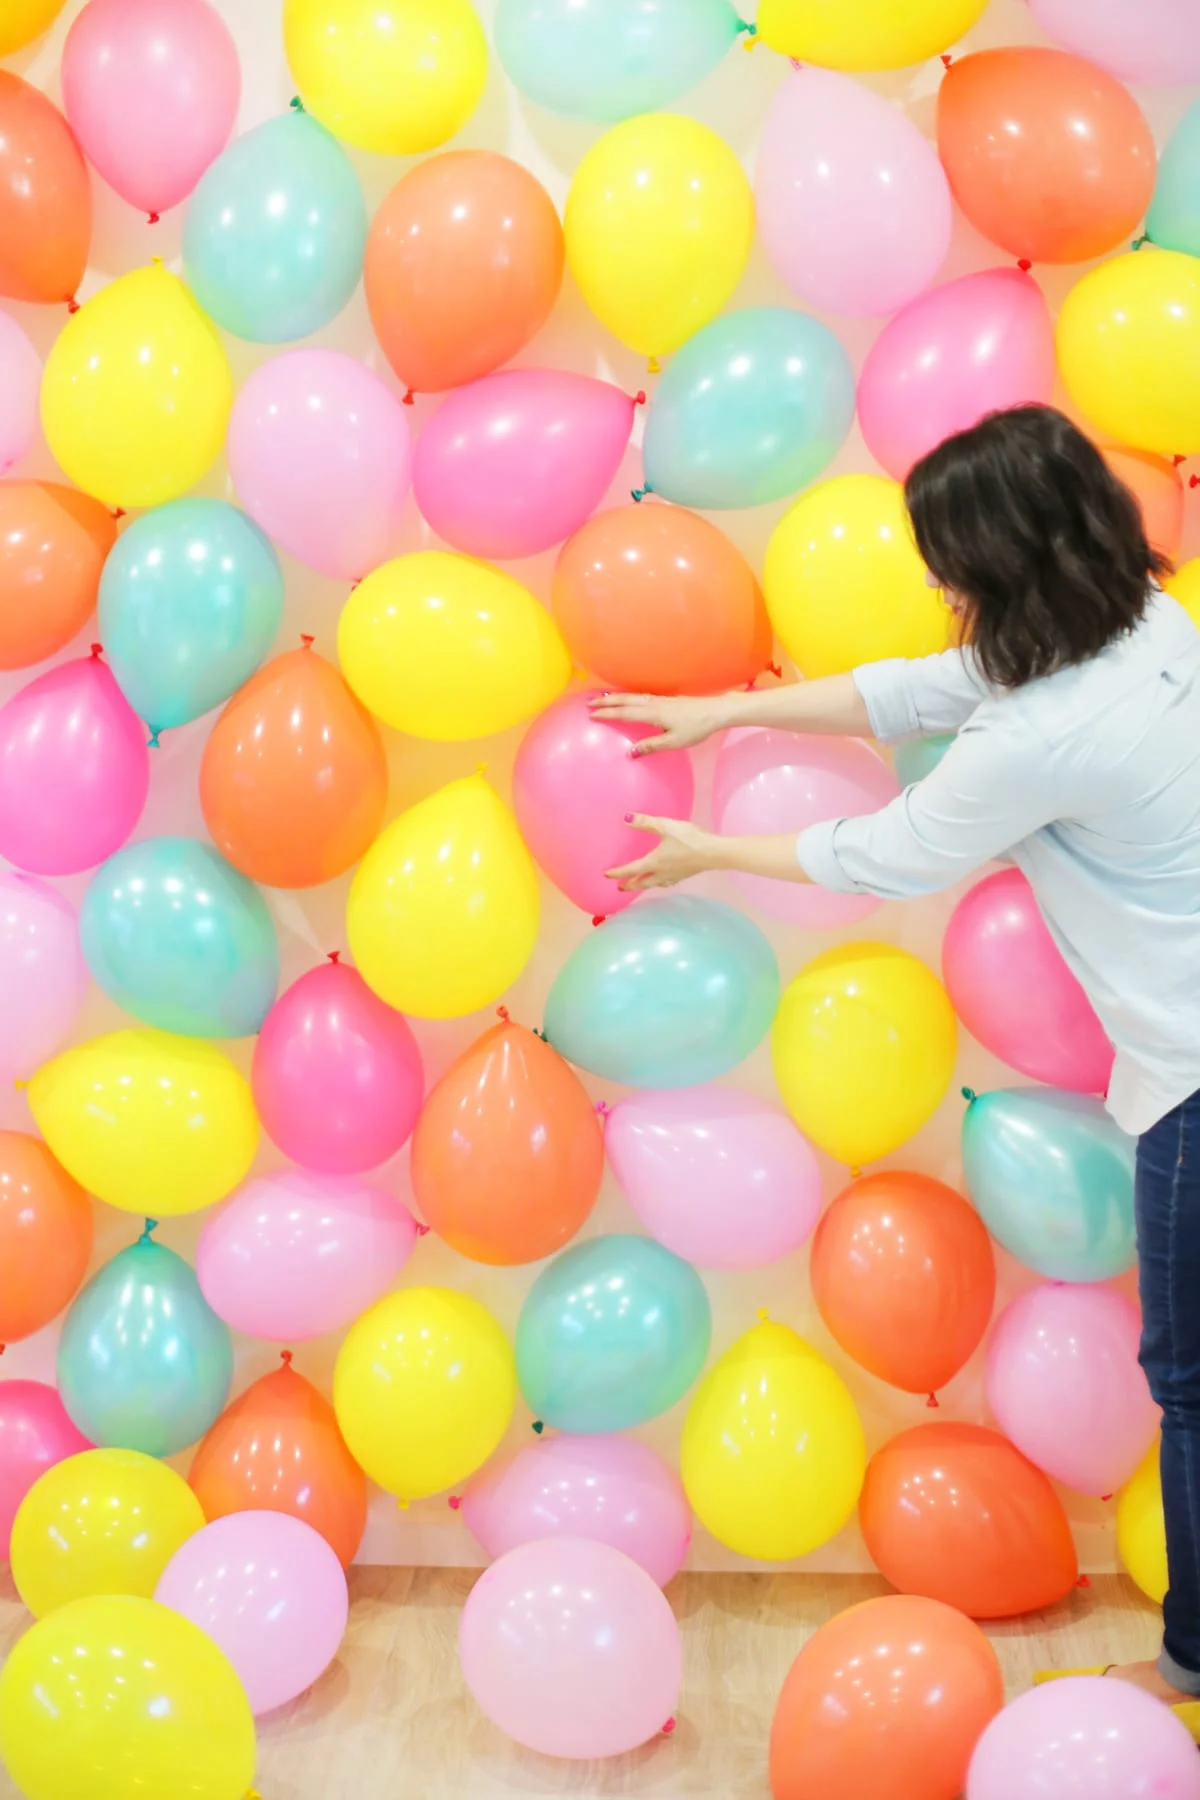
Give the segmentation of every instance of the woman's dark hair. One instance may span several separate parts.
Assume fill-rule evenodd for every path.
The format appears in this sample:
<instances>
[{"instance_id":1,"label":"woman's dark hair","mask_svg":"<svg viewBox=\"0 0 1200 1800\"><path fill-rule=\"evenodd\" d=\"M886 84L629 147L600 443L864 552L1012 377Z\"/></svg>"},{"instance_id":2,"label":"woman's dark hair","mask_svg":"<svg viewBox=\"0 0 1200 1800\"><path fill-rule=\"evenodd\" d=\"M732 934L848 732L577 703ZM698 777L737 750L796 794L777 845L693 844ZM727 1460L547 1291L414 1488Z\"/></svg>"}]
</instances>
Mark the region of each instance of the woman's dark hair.
<instances>
[{"instance_id":1,"label":"woman's dark hair","mask_svg":"<svg viewBox=\"0 0 1200 1800\"><path fill-rule=\"evenodd\" d=\"M905 495L918 549L935 580L963 597L965 634L989 683L1007 690L1089 659L1136 626L1146 610L1149 580L1172 566L1148 544L1137 500L1111 470L1098 450L1066 417L1051 407L1030 405L990 414L975 426L944 441L914 466L906 481Z\"/></svg>"}]
</instances>

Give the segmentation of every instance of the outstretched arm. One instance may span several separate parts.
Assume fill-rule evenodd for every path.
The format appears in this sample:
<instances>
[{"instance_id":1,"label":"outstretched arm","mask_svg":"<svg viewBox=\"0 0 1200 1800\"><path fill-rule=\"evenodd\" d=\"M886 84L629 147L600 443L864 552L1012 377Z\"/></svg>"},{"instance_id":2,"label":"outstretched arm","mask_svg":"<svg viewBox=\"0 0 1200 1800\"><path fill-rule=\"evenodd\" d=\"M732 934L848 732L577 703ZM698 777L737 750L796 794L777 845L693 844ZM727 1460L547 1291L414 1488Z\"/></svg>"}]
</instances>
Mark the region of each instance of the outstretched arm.
<instances>
[{"instance_id":1,"label":"outstretched arm","mask_svg":"<svg viewBox=\"0 0 1200 1800\"><path fill-rule=\"evenodd\" d=\"M595 718L657 726L659 735L645 739L635 746L634 755L646 755L670 749L687 749L720 731L738 726L762 726L807 733L856 736L871 735L870 715L851 674L843 674L759 691L738 692L712 697L629 695L600 695L591 706Z\"/></svg>"}]
</instances>

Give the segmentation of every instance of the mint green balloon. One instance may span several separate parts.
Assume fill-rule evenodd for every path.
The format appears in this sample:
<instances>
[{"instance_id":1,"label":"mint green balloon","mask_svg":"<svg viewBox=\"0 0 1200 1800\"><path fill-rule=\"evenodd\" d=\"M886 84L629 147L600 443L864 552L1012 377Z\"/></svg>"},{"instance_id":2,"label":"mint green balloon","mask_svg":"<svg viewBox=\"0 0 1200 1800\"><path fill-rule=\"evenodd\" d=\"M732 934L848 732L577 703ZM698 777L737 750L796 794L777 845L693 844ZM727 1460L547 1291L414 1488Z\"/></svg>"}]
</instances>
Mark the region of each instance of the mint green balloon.
<instances>
[{"instance_id":1,"label":"mint green balloon","mask_svg":"<svg viewBox=\"0 0 1200 1800\"><path fill-rule=\"evenodd\" d=\"M1160 156L1155 189L1146 220L1146 234L1154 245L1192 255L1200 255L1200 103L1200 99L1191 105L1170 137Z\"/></svg>"},{"instance_id":2,"label":"mint green balloon","mask_svg":"<svg viewBox=\"0 0 1200 1800\"><path fill-rule=\"evenodd\" d=\"M663 107L695 85L720 63L741 32L751 30L728 0L499 0L494 25L496 48L505 71L521 93L550 111L595 122L612 123Z\"/></svg>"},{"instance_id":3,"label":"mint green balloon","mask_svg":"<svg viewBox=\"0 0 1200 1800\"><path fill-rule=\"evenodd\" d=\"M954 740L955 734L948 734L923 738L896 746L893 753L894 765L897 777L903 786L907 787L921 781L936 768Z\"/></svg>"}]
</instances>

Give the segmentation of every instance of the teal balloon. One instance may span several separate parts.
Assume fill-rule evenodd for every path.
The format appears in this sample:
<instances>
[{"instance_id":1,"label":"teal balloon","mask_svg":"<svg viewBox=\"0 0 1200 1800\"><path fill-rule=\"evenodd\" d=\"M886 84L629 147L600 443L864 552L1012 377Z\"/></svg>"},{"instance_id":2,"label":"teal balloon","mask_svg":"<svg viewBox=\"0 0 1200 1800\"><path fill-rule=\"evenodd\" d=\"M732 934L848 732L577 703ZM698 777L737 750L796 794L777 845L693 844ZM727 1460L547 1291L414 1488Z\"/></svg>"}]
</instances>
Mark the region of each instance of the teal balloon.
<instances>
[{"instance_id":1,"label":"teal balloon","mask_svg":"<svg viewBox=\"0 0 1200 1800\"><path fill-rule=\"evenodd\" d=\"M362 189L348 157L335 138L309 114L297 111L272 119L234 140L201 177L188 205L183 232L184 273L197 301L219 325L238 337L261 343L292 342L324 327L344 309L362 274L368 219Z\"/></svg>"},{"instance_id":2,"label":"teal balloon","mask_svg":"<svg viewBox=\"0 0 1200 1800\"><path fill-rule=\"evenodd\" d=\"M1191 105L1170 137L1160 156L1155 190L1146 219L1146 234L1155 245L1193 255L1200 255L1200 100Z\"/></svg>"},{"instance_id":3,"label":"teal balloon","mask_svg":"<svg viewBox=\"0 0 1200 1800\"><path fill-rule=\"evenodd\" d=\"M65 1409L76 1426L95 1446L128 1448L158 1457L171 1456L202 1438L226 1405L233 1374L233 1351L230 1331L206 1303L193 1270L179 1255L145 1236L104 1265L78 1295L65 1318L57 1354L57 1384Z\"/></svg>"},{"instance_id":4,"label":"teal balloon","mask_svg":"<svg viewBox=\"0 0 1200 1800\"><path fill-rule=\"evenodd\" d=\"M766 937L748 918L727 905L694 896L676 895L660 901L640 902L610 919L583 939L563 965L548 997L544 1025L547 1040L569 1061L594 1074L634 1087L682 1088L713 1080L739 1065L766 1035L778 1005L780 989L778 965Z\"/></svg>"},{"instance_id":5,"label":"teal balloon","mask_svg":"<svg viewBox=\"0 0 1200 1800\"><path fill-rule=\"evenodd\" d=\"M80 910L80 936L85 960L98 985L127 1012L148 1025L188 1036L218 1038L249 1036L258 1031L275 998L279 980L279 947L270 912L258 888L209 845L184 837L158 837L130 844L103 863L90 880Z\"/></svg>"},{"instance_id":6,"label":"teal balloon","mask_svg":"<svg viewBox=\"0 0 1200 1800\"><path fill-rule=\"evenodd\" d=\"M794 494L817 478L833 460L851 429L855 408L855 381L851 363L839 340L821 322L791 308L763 306L728 313L708 324L677 351L660 376L647 416L643 446L646 489L684 506L709 510L754 507Z\"/></svg>"},{"instance_id":7,"label":"teal balloon","mask_svg":"<svg viewBox=\"0 0 1200 1800\"><path fill-rule=\"evenodd\" d=\"M105 562L98 601L99 630L112 672L134 711L156 732L190 722L227 700L263 662L283 621L284 585L281 564L270 541L249 517L224 501L207 498L183 498L146 512L124 531Z\"/></svg>"},{"instance_id":8,"label":"teal balloon","mask_svg":"<svg viewBox=\"0 0 1200 1800\"><path fill-rule=\"evenodd\" d=\"M661 108L689 90L719 64L746 26L728 0L499 0L494 23L496 49L506 73L521 93L552 112L608 124Z\"/></svg>"},{"instance_id":9,"label":"teal balloon","mask_svg":"<svg viewBox=\"0 0 1200 1800\"><path fill-rule=\"evenodd\" d=\"M971 1100L963 1124L964 1177L971 1199L992 1236L1023 1265L1046 1278L1072 1282L1101 1282L1122 1273L1135 1263L1134 1184L1135 1140L1121 1130L1094 1097L1048 1088L1034 1087L991 1092Z\"/></svg>"},{"instance_id":10,"label":"teal balloon","mask_svg":"<svg viewBox=\"0 0 1200 1800\"><path fill-rule=\"evenodd\" d=\"M954 740L955 733L918 739L895 747L893 754L895 771L898 779L905 788L923 779L936 768Z\"/></svg>"},{"instance_id":11,"label":"teal balloon","mask_svg":"<svg viewBox=\"0 0 1200 1800\"><path fill-rule=\"evenodd\" d=\"M652 1239L633 1235L608 1235L575 1246L556 1257L533 1283L521 1312L516 1337L518 1378L525 1400L543 1422L562 1430L586 1433L622 1431L659 1415L681 1399L701 1371L711 1340L711 1310L704 1284L691 1266Z\"/></svg>"}]
</instances>

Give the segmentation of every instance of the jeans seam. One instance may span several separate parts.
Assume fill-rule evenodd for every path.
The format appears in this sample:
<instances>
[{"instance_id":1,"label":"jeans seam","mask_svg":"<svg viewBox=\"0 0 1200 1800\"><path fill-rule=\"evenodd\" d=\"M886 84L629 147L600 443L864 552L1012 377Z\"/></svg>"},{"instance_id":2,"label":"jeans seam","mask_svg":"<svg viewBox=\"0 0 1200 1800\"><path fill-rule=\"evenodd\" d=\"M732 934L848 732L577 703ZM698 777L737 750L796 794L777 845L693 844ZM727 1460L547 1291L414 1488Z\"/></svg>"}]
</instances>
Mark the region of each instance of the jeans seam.
<instances>
[{"instance_id":1,"label":"jeans seam","mask_svg":"<svg viewBox=\"0 0 1200 1800\"><path fill-rule=\"evenodd\" d=\"M1176 1300L1177 1237L1180 1209L1180 1178L1186 1162L1188 1133L1187 1124L1187 1108L1180 1111L1176 1161L1172 1172L1168 1240L1168 1316L1171 1360L1177 1364L1179 1341L1176 1326L1177 1305ZM1193 1459L1184 1452L1182 1458L1188 1514L1194 1521L1197 1517ZM1200 1592L1200 1538L1190 1533L1189 1551L1192 1563L1192 1593Z\"/></svg>"}]
</instances>

